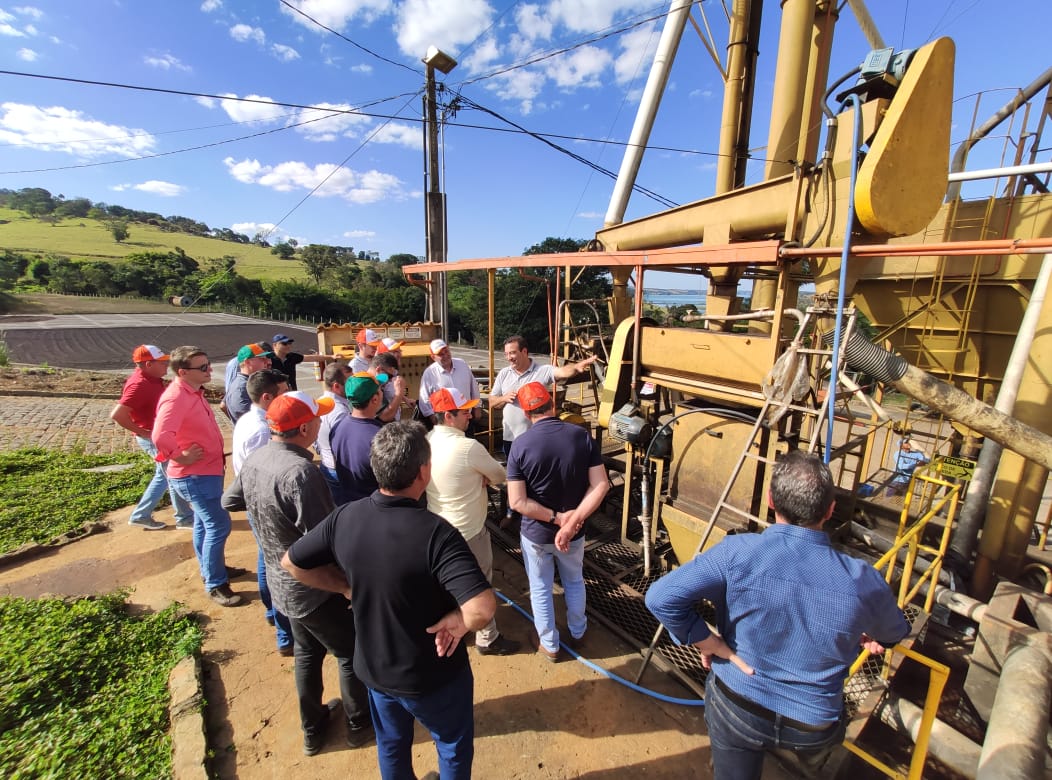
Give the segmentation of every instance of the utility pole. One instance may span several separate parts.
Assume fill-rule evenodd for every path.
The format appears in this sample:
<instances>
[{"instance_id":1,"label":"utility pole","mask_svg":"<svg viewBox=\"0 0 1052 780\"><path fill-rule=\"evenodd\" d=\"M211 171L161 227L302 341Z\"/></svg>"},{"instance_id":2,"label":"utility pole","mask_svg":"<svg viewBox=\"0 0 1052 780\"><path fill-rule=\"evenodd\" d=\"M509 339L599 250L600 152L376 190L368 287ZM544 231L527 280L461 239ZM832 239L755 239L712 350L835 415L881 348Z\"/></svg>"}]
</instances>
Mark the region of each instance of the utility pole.
<instances>
[{"instance_id":1,"label":"utility pole","mask_svg":"<svg viewBox=\"0 0 1052 780\"><path fill-rule=\"evenodd\" d=\"M432 45L423 59L426 69L426 86L424 98L425 131L424 136L424 147L426 163L425 210L426 253L428 263L443 263L447 261L446 217L445 198L440 179L439 142L435 70L447 74L457 65L457 61ZM432 320L440 323L444 338L449 340L448 302L446 273L438 273L428 288L428 311Z\"/></svg>"}]
</instances>

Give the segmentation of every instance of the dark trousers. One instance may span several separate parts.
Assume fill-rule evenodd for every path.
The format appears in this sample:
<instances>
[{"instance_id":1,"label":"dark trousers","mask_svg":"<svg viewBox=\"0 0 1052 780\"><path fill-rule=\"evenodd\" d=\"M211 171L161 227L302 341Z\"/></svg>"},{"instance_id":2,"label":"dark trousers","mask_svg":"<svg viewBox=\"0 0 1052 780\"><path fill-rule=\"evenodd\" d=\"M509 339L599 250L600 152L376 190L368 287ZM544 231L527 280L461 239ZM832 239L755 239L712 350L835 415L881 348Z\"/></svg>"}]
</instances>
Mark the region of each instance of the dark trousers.
<instances>
[{"instance_id":1,"label":"dark trousers","mask_svg":"<svg viewBox=\"0 0 1052 780\"><path fill-rule=\"evenodd\" d=\"M802 759L819 754L843 740L846 724L844 718L821 731L803 731L784 723L786 719L777 714L773 720L746 710L728 698L714 681L714 675L710 673L707 683L704 714L709 734L715 780L760 780L765 751L780 749L797 753Z\"/></svg>"},{"instance_id":2,"label":"dark trousers","mask_svg":"<svg viewBox=\"0 0 1052 780\"><path fill-rule=\"evenodd\" d=\"M436 745L441 780L470 780L473 758L474 723L473 718L473 677L470 666L465 664L464 668L451 680L437 690L416 697L397 697L371 689L369 693L377 744L378 761L382 780L415 780L416 776L412 767L412 752L414 732L414 721L419 721L430 733Z\"/></svg>"},{"instance_id":3,"label":"dark trousers","mask_svg":"<svg viewBox=\"0 0 1052 780\"><path fill-rule=\"evenodd\" d=\"M323 693L322 667L326 653L331 653L337 660L343 708L349 727L355 729L365 726L370 722L367 690L353 672L353 660L356 634L350 604L342 595L335 594L304 618L291 618L292 633L295 640L294 663L295 679L299 701L302 727L305 734L313 735L323 728L328 716L322 697Z\"/></svg>"}]
</instances>

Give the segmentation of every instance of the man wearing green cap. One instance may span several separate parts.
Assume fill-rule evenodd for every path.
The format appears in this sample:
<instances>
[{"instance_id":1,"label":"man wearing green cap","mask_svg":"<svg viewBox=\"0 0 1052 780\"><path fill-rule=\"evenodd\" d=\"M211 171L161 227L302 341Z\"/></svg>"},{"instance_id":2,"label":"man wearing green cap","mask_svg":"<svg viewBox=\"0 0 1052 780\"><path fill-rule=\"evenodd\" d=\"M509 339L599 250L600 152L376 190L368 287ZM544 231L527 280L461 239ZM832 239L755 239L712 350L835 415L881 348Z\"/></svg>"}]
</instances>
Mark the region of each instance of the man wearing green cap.
<instances>
[{"instance_id":1,"label":"man wearing green cap","mask_svg":"<svg viewBox=\"0 0 1052 780\"><path fill-rule=\"evenodd\" d=\"M346 397L352 412L339 421L331 431L330 440L336 471L347 501L354 501L371 495L378 487L369 459L371 441L384 424L376 417L383 403L382 385L388 380L385 374L374 375L367 372L358 372L349 377L345 384Z\"/></svg>"},{"instance_id":2,"label":"man wearing green cap","mask_svg":"<svg viewBox=\"0 0 1052 780\"><path fill-rule=\"evenodd\" d=\"M234 380L226 387L223 401L225 410L235 424L239 418L251 409L251 401L247 389L247 381L249 376L257 371L271 367L272 352L265 348L264 344L252 343L239 348L237 355L240 370L234 376Z\"/></svg>"}]
</instances>

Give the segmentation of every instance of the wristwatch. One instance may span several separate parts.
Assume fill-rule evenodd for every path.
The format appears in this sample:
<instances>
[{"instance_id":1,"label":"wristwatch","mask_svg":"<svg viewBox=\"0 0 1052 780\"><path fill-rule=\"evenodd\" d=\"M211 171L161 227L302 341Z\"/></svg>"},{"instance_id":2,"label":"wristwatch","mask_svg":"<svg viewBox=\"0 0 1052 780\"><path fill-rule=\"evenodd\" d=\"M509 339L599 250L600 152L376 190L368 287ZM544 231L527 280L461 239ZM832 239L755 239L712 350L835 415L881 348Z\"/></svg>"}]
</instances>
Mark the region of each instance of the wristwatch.
<instances>
[{"instance_id":1,"label":"wristwatch","mask_svg":"<svg viewBox=\"0 0 1052 780\"><path fill-rule=\"evenodd\" d=\"M556 524L556 514L557 514L553 509L549 523L554 524Z\"/></svg>"}]
</instances>

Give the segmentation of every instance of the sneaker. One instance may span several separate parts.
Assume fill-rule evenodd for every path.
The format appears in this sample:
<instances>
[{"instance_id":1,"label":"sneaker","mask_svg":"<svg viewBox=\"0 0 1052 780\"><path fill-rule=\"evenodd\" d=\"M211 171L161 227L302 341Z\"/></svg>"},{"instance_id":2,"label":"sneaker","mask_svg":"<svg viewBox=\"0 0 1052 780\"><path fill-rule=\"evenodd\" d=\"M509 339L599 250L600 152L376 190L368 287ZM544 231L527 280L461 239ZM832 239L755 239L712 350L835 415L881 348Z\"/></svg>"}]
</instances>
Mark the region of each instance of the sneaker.
<instances>
[{"instance_id":1,"label":"sneaker","mask_svg":"<svg viewBox=\"0 0 1052 780\"><path fill-rule=\"evenodd\" d=\"M570 649L580 654L584 649L586 642L586 635L584 634L578 638L568 634L562 641Z\"/></svg>"},{"instance_id":2,"label":"sneaker","mask_svg":"<svg viewBox=\"0 0 1052 780\"><path fill-rule=\"evenodd\" d=\"M323 719L315 728L314 733L310 734L304 733L303 751L306 756L313 756L319 753L324 746L326 737L331 720L331 714L340 704L340 700L333 700L328 702L324 710Z\"/></svg>"},{"instance_id":3,"label":"sneaker","mask_svg":"<svg viewBox=\"0 0 1052 780\"><path fill-rule=\"evenodd\" d=\"M228 579L234 579L249 574L249 570L241 567L227 565L225 568ZM255 576L254 571L253 574Z\"/></svg>"},{"instance_id":4,"label":"sneaker","mask_svg":"<svg viewBox=\"0 0 1052 780\"><path fill-rule=\"evenodd\" d=\"M499 634L496 640L487 646L482 646L476 645L477 652L482 656L493 655L503 656L512 654L519 650L521 644L517 641L509 639Z\"/></svg>"},{"instance_id":5,"label":"sneaker","mask_svg":"<svg viewBox=\"0 0 1052 780\"><path fill-rule=\"evenodd\" d=\"M560 659L560 655L558 649L554 652L548 650L542 646L538 646L537 653L546 660L551 663L558 663Z\"/></svg>"},{"instance_id":6,"label":"sneaker","mask_svg":"<svg viewBox=\"0 0 1052 780\"><path fill-rule=\"evenodd\" d=\"M144 518L146 519L137 520L133 519L129 520L129 525L143 528L144 530L151 531L160 530L168 527L165 523L157 521L151 518Z\"/></svg>"},{"instance_id":7,"label":"sneaker","mask_svg":"<svg viewBox=\"0 0 1052 780\"><path fill-rule=\"evenodd\" d=\"M279 655L286 657L294 657L294 644L290 643L290 644L283 646L279 647L278 650Z\"/></svg>"},{"instance_id":8,"label":"sneaker","mask_svg":"<svg viewBox=\"0 0 1052 780\"><path fill-rule=\"evenodd\" d=\"M362 747L374 739L375 735L373 727L371 723L367 723L366 725L353 727L348 724L346 734L346 743L350 748L355 749Z\"/></svg>"},{"instance_id":9,"label":"sneaker","mask_svg":"<svg viewBox=\"0 0 1052 780\"><path fill-rule=\"evenodd\" d=\"M193 518L183 520L177 520L175 527L178 529L189 530L193 530L194 526L194 522Z\"/></svg>"},{"instance_id":10,"label":"sneaker","mask_svg":"<svg viewBox=\"0 0 1052 780\"><path fill-rule=\"evenodd\" d=\"M242 603L241 597L237 594L233 593L228 583L224 584L209 590L208 594L211 599L220 605L226 607L230 607L238 605Z\"/></svg>"}]
</instances>

